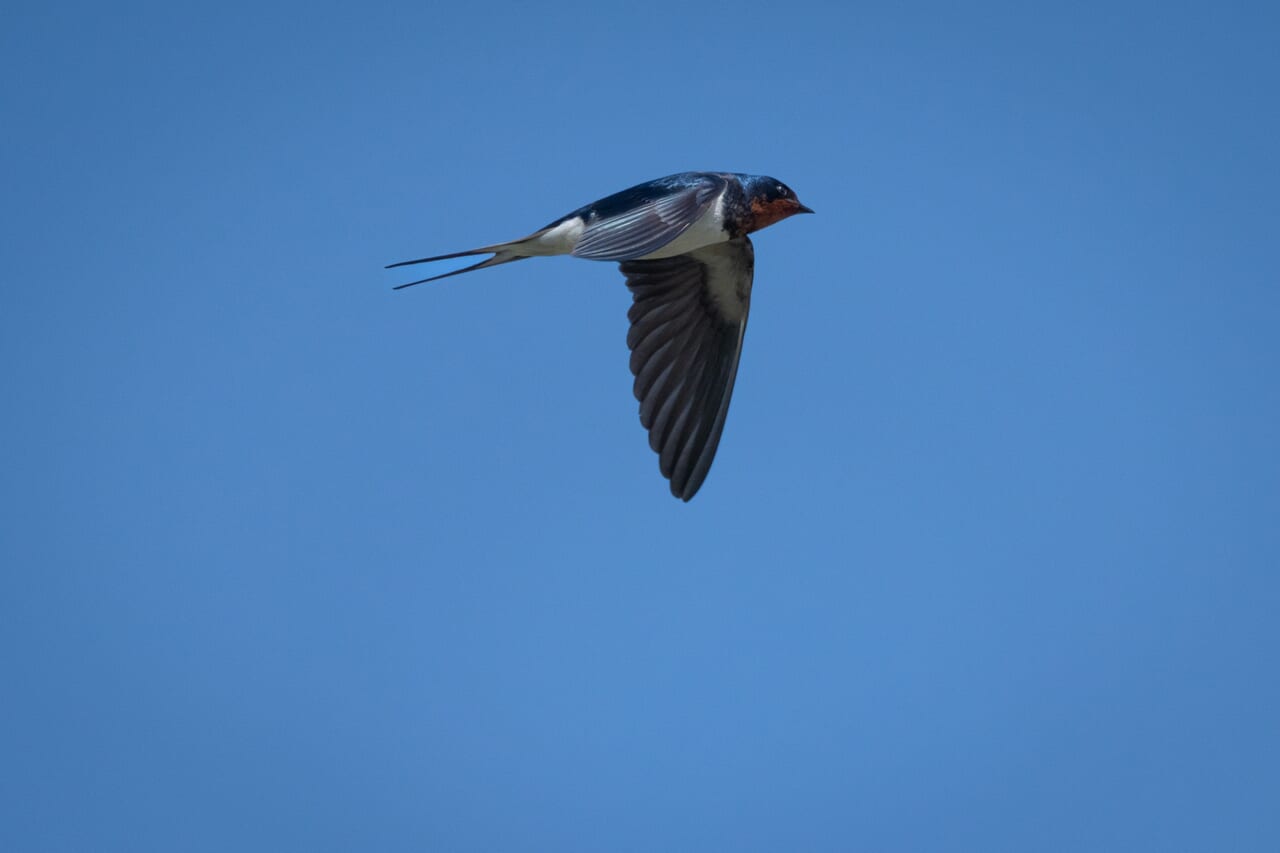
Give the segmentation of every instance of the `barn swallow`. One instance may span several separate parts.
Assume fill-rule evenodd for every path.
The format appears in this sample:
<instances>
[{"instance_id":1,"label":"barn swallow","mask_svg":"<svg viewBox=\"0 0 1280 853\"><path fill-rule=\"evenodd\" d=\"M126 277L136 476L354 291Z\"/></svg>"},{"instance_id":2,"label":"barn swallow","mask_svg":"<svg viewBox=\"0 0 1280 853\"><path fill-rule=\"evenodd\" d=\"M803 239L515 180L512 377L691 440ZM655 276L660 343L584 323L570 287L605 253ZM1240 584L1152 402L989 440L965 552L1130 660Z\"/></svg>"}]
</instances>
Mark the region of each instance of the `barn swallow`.
<instances>
[{"instance_id":1,"label":"barn swallow","mask_svg":"<svg viewBox=\"0 0 1280 853\"><path fill-rule=\"evenodd\" d=\"M708 473L723 430L741 353L753 281L754 249L747 235L799 213L812 213L785 184L771 177L731 173L684 172L640 184L577 209L524 238L465 251L390 264L388 268L487 254L491 257L462 269L399 285L397 289L533 257L565 254L592 260L617 262L633 297L627 341L641 419L673 495L687 502L696 494Z\"/></svg>"}]
</instances>

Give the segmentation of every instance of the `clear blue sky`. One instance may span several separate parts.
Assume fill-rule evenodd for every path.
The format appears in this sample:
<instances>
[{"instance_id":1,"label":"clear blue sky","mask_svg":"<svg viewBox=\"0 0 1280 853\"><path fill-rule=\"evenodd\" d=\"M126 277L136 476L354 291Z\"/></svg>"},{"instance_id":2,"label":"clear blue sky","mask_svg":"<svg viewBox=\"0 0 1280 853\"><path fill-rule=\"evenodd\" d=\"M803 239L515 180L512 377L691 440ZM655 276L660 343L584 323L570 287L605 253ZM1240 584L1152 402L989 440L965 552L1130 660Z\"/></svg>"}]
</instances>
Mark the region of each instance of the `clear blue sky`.
<instances>
[{"instance_id":1,"label":"clear blue sky","mask_svg":"<svg viewBox=\"0 0 1280 853\"><path fill-rule=\"evenodd\" d=\"M1011 851L1280 850L1280 166L1280 16L1274 4L630 4L418 4L17 4L0 30L2 216L0 565L0 848L9 851ZM385 263L519 236L586 202L645 179L696 168L766 173L787 181L816 212L758 234L753 315L731 415L715 468L691 505L671 499L638 422L625 343L628 294L614 266L562 258L532 261L397 293Z\"/></svg>"}]
</instances>

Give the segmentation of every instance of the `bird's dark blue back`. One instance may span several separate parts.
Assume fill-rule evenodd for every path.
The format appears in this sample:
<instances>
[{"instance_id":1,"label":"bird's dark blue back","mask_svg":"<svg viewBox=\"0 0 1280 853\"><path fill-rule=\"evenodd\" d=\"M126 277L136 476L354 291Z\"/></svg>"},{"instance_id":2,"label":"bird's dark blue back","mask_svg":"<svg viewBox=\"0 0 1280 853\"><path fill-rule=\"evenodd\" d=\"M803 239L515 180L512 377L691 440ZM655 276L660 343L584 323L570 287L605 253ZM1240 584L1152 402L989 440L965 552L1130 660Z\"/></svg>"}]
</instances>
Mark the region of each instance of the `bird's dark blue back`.
<instances>
[{"instance_id":1,"label":"bird's dark blue back","mask_svg":"<svg viewBox=\"0 0 1280 853\"><path fill-rule=\"evenodd\" d=\"M719 190L727 180L724 175L706 172L683 172L652 180L615 193L571 212L550 225L576 217L604 219L619 215L651 201L691 187L702 187Z\"/></svg>"}]
</instances>

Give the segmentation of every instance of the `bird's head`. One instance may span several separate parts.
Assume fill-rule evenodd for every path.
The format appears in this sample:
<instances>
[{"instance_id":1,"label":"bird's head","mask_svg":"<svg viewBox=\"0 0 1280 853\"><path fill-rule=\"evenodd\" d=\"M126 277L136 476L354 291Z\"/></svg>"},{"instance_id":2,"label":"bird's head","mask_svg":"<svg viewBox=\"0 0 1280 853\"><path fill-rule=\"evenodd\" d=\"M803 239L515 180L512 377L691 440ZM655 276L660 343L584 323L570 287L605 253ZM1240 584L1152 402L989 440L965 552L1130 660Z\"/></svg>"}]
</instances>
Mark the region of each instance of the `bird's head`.
<instances>
[{"instance_id":1,"label":"bird's head","mask_svg":"<svg viewBox=\"0 0 1280 853\"><path fill-rule=\"evenodd\" d=\"M749 231L757 231L791 216L802 213L814 213L811 209L801 203L794 192L788 186L774 178L766 176L752 176L746 184L751 220Z\"/></svg>"}]
</instances>

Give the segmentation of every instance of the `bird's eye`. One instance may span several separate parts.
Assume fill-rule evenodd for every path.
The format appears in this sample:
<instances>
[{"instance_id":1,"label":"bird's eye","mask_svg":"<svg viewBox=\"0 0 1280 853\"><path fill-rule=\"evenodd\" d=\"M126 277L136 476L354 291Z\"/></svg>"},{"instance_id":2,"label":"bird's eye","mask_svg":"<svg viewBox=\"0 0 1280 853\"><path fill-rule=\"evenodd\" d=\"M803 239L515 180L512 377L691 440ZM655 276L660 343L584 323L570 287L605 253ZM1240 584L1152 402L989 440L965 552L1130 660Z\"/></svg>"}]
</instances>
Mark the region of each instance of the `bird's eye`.
<instances>
[{"instance_id":1,"label":"bird's eye","mask_svg":"<svg viewBox=\"0 0 1280 853\"><path fill-rule=\"evenodd\" d=\"M778 195L784 198L788 196L789 192L787 188L783 185L779 184L776 188Z\"/></svg>"}]
</instances>

